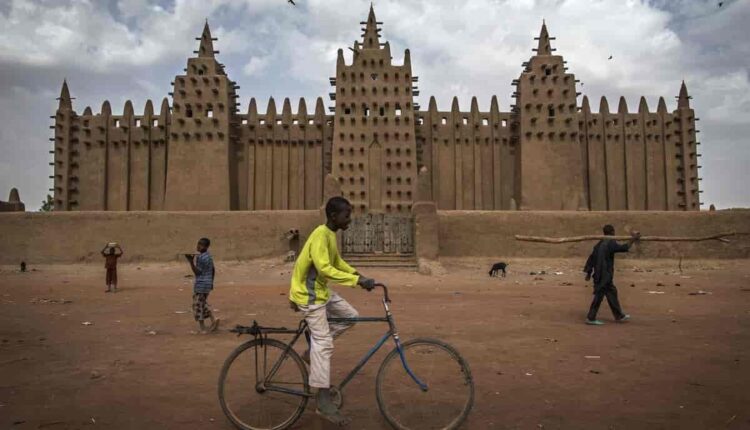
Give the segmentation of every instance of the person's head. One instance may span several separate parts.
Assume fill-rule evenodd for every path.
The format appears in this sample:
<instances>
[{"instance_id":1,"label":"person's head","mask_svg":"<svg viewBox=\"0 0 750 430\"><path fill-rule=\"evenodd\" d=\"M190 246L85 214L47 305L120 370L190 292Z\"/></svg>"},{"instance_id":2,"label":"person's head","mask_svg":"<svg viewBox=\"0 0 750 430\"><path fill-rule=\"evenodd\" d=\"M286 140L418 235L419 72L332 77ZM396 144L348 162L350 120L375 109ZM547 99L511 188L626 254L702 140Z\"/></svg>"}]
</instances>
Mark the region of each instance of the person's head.
<instances>
[{"instance_id":1,"label":"person's head","mask_svg":"<svg viewBox=\"0 0 750 430\"><path fill-rule=\"evenodd\" d=\"M210 245L210 241L209 239L204 237L204 238L199 239L197 243L196 250L201 253L203 253L207 251Z\"/></svg>"},{"instance_id":2,"label":"person's head","mask_svg":"<svg viewBox=\"0 0 750 430\"><path fill-rule=\"evenodd\" d=\"M609 224L608 224L603 227L603 231L604 235L610 236L614 236L615 234L615 230L613 226Z\"/></svg>"},{"instance_id":3,"label":"person's head","mask_svg":"<svg viewBox=\"0 0 750 430\"><path fill-rule=\"evenodd\" d=\"M113 247L109 247L108 252L109 255L114 255L115 253L115 248Z\"/></svg>"},{"instance_id":4,"label":"person's head","mask_svg":"<svg viewBox=\"0 0 750 430\"><path fill-rule=\"evenodd\" d=\"M335 231L339 229L346 230L351 222L351 215L352 207L349 201L342 197L336 196L328 200L325 210L327 219L327 225Z\"/></svg>"}]
</instances>

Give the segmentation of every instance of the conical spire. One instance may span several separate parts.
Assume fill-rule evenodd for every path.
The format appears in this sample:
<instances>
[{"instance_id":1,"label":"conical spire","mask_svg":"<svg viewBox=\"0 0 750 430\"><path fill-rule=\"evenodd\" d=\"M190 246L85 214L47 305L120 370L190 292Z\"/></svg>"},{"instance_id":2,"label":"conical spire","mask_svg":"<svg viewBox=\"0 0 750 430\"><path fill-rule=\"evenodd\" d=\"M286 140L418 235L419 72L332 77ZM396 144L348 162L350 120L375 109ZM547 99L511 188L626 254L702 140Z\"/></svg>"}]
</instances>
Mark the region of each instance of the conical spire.
<instances>
[{"instance_id":1,"label":"conical spire","mask_svg":"<svg viewBox=\"0 0 750 430\"><path fill-rule=\"evenodd\" d=\"M538 46L536 50L537 55L551 55L552 51L550 43L551 37L550 39L546 25L543 19L543 22L539 37L535 39L538 40Z\"/></svg>"},{"instance_id":2,"label":"conical spire","mask_svg":"<svg viewBox=\"0 0 750 430\"><path fill-rule=\"evenodd\" d=\"M18 190L15 188L11 188L9 197L8 202L11 203L17 203L21 202Z\"/></svg>"},{"instance_id":3,"label":"conical spire","mask_svg":"<svg viewBox=\"0 0 750 430\"><path fill-rule=\"evenodd\" d=\"M206 20L203 31L201 37L196 40L200 40L199 50L197 52L199 57L214 58L213 40L215 40L211 35L209 27L208 21Z\"/></svg>"},{"instance_id":4,"label":"conical spire","mask_svg":"<svg viewBox=\"0 0 750 430\"><path fill-rule=\"evenodd\" d=\"M684 81L683 79L679 93L678 100L678 109L681 108L690 108L689 100L690 98Z\"/></svg>"},{"instance_id":5,"label":"conical spire","mask_svg":"<svg viewBox=\"0 0 750 430\"><path fill-rule=\"evenodd\" d=\"M72 104L70 95L67 83L65 79L64 79L62 87L60 97L56 99L59 101L58 110L68 109L72 109Z\"/></svg>"},{"instance_id":6,"label":"conical spire","mask_svg":"<svg viewBox=\"0 0 750 430\"><path fill-rule=\"evenodd\" d=\"M363 38L363 42L364 48L379 48L379 44L378 23L376 19L374 9L371 2L371 5L367 21L366 20Z\"/></svg>"}]
</instances>

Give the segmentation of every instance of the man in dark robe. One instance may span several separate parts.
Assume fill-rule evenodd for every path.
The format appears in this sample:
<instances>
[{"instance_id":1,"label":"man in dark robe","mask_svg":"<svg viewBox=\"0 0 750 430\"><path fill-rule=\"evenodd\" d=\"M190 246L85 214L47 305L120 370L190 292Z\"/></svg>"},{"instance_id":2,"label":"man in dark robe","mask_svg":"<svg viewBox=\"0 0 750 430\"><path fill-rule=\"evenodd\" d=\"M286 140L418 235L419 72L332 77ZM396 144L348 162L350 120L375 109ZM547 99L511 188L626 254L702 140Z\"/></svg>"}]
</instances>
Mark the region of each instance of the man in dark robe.
<instances>
[{"instance_id":1,"label":"man in dark robe","mask_svg":"<svg viewBox=\"0 0 750 430\"><path fill-rule=\"evenodd\" d=\"M594 289L594 296L587 317L586 323L590 325L603 325L604 323L595 319L602 301L606 297L616 322L625 322L631 317L623 312L620 305L616 288L613 282L614 272L614 261L615 253L622 252L628 252L633 243L639 240L641 233L633 232L629 241L625 244L620 244L613 239L603 239L596 244L587 260L584 270L587 281L591 279L593 271ZM612 225L604 225L603 230L604 236L615 236L615 230Z\"/></svg>"}]
</instances>

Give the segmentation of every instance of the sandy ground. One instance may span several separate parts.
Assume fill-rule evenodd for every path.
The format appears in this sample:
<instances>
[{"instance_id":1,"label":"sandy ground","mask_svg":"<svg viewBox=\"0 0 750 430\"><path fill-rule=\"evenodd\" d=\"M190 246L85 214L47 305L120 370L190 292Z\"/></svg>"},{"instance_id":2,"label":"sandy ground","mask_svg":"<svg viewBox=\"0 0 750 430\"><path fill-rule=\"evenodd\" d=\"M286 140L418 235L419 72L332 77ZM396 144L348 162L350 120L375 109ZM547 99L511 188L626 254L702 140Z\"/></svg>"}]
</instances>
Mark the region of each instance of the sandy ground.
<instances>
[{"instance_id":1,"label":"sandy ground","mask_svg":"<svg viewBox=\"0 0 750 430\"><path fill-rule=\"evenodd\" d=\"M750 261L684 261L682 274L674 261L621 260L616 277L624 309L634 317L629 324L614 324L605 303L600 314L607 325L593 328L582 323L592 294L579 273L583 260L512 260L507 279L488 278L489 260L444 260L447 275L425 276L408 272L372 269L363 272L392 286L393 310L403 338L432 335L454 344L467 359L475 377L476 405L464 429L737 429L750 427ZM24 274L5 266L0 272L0 429L59 429L96 428L119 429L232 429L221 412L216 393L218 372L227 354L243 340L224 330L238 323L249 324L254 318L266 325L295 325L298 317L286 308L290 266L268 261L218 263L217 286L209 301L222 319L222 331L214 335L198 336L190 313L191 285L186 264L122 264L119 270L121 292L104 294L102 264L29 267L36 270ZM351 429L387 429L375 405L374 378L384 350L345 391L345 413L354 418ZM337 341L333 378L338 381L384 330L383 326L362 324ZM383 314L378 295L360 290L337 289L366 316ZM311 413L312 406L294 428L317 429L332 428ZM549 274L538 276L528 274L541 269ZM689 295L702 289L711 294Z\"/></svg>"}]
</instances>

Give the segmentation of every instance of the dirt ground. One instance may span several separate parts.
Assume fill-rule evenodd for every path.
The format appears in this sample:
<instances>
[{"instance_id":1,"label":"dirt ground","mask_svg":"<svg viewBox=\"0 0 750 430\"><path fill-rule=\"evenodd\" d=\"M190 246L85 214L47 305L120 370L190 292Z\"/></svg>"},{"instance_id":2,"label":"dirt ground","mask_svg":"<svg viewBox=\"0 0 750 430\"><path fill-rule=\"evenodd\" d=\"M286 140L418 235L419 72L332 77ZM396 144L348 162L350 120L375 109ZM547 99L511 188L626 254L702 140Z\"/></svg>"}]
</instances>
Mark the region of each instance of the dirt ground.
<instances>
[{"instance_id":1,"label":"dirt ground","mask_svg":"<svg viewBox=\"0 0 750 430\"><path fill-rule=\"evenodd\" d=\"M599 315L607 324L597 328L582 324L592 294L579 273L583 260L511 260L507 278L488 278L489 260L444 260L445 274L431 277L403 271L369 269L362 272L392 286L393 311L403 339L418 336L438 337L454 345L467 358L475 378L476 402L465 429L750 429L750 263L746 261L683 261L681 274L676 261L631 259L620 261L616 280L625 312L632 314L632 322L615 325L605 303ZM227 354L243 341L225 330L235 324L294 325L299 317L286 308L290 265L267 261L217 263L217 286L209 301L222 321L222 331L213 335L197 335L190 311L192 286L187 264L121 264L119 271L121 291L116 294L103 293L104 264L86 265L29 266L35 271L21 273L6 265L0 272L0 428L17 429L173 429L232 429L217 401L217 375ZM373 381L384 349L346 389L344 412L353 418L352 429L382 429L388 427L377 410ZM360 324L338 341L334 358L334 382L340 379L385 329L381 324ZM382 315L378 293L336 288L365 315ZM312 402L295 429L331 429L311 412ZM543 269L547 274L529 275ZM690 295L701 290L709 294Z\"/></svg>"}]
</instances>

